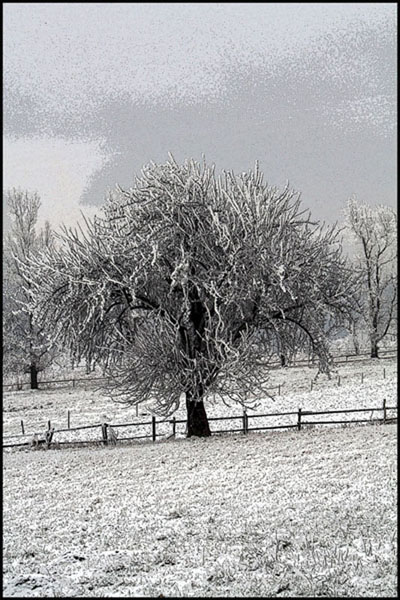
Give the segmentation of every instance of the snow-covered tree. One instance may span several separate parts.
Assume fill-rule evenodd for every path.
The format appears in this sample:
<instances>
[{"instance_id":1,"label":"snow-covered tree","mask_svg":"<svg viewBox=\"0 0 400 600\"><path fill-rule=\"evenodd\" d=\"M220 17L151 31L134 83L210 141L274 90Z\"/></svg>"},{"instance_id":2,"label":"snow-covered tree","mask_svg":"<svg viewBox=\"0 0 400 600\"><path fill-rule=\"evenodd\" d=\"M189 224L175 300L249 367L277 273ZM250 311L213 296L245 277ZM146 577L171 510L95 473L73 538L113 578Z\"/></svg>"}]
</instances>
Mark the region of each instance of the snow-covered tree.
<instances>
[{"instance_id":1,"label":"snow-covered tree","mask_svg":"<svg viewBox=\"0 0 400 600\"><path fill-rule=\"evenodd\" d=\"M36 228L40 199L36 192L32 194L26 191L12 189L7 192L6 196L9 213L12 223L11 229L5 239L3 259L3 369L18 377L25 373L30 373L31 388L35 390L38 386L37 374L51 362L53 353L50 349L50 343L42 328L34 324L33 320L30 267L29 260L37 252L45 248L50 250L53 246L53 240L49 222L37 235Z\"/></svg>"},{"instance_id":2,"label":"snow-covered tree","mask_svg":"<svg viewBox=\"0 0 400 600\"><path fill-rule=\"evenodd\" d=\"M102 215L86 223L86 230L64 229L57 252L47 252L34 262L37 279L32 279L37 316L41 325L47 322L78 361L82 357L103 362L114 377L112 391L115 398L128 403L152 402L154 411L163 415L173 414L184 397L187 409L187 435L210 435L204 400L214 397L248 404L259 394L266 394L264 387L268 374L268 362L281 348L287 354L302 348L319 359L321 369L329 369L329 356L324 329L326 313L343 315L351 309L353 281L342 257L336 228L327 228L311 221L310 214L300 209L300 196L286 187L282 192L266 184L258 167L238 176L229 171L216 176L214 167L188 159L181 166L171 157L164 165L148 164L129 190L119 189L110 194Z\"/></svg>"},{"instance_id":3,"label":"snow-covered tree","mask_svg":"<svg viewBox=\"0 0 400 600\"><path fill-rule=\"evenodd\" d=\"M370 344L371 357L376 359L379 355L379 344L392 328L397 315L397 217L394 210L386 206L381 206L372 207L358 202L355 198L351 198L348 203L347 210L347 225L357 245L357 252L353 259L356 269L361 276L359 311L354 313L352 320L353 328L356 329L361 317L366 325Z\"/></svg>"}]
</instances>

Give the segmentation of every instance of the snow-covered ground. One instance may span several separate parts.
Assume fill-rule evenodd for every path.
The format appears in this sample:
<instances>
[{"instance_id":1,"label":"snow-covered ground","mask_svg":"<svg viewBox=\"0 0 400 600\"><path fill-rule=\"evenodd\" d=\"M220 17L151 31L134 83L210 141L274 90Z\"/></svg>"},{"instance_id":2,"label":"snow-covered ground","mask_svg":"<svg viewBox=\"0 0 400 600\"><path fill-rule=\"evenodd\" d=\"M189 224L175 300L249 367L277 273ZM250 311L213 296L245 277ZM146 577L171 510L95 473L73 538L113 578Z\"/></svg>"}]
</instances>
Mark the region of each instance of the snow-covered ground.
<instances>
[{"instance_id":1,"label":"snow-covered ground","mask_svg":"<svg viewBox=\"0 0 400 600\"><path fill-rule=\"evenodd\" d=\"M195 597L338 596L395 597L397 593L397 445L395 424L346 427L328 426L281 431L217 436L206 439L183 439L184 425L180 426L178 439L107 447L65 448L47 451L3 451L3 594L7 597L150 597L167 596ZM281 385L281 395L262 399L253 413L371 407L380 407L385 397L389 406L397 406L397 362L387 360L358 365L341 365L331 380L320 376L310 389L316 370L305 368L273 370L269 386ZM102 422L119 423L150 419L145 410L115 404L88 384L87 388L12 392L4 395L3 436L20 433L20 422L23 418L26 432L45 431L49 418L54 427L66 427L67 410L71 410L71 426ZM60 434L56 439L100 439L100 428ZM240 406L207 405L208 416L243 414ZM212 430L241 426L241 421L213 421ZM265 418L267 425L297 420L294 416ZM171 432L171 424L157 425L158 431ZM121 435L139 434L139 430L120 429ZM357 413L342 418L361 418ZM367 418L383 415L366 413Z\"/></svg>"},{"instance_id":2,"label":"snow-covered ground","mask_svg":"<svg viewBox=\"0 0 400 600\"><path fill-rule=\"evenodd\" d=\"M27 451L3 453L3 593L5 597L262 597L274 596L295 597L335 596L356 597L397 597L397 509L397 442L395 425L370 425L355 427L216 436L208 439L185 439L112 448L80 448L38 452Z\"/></svg>"}]
</instances>

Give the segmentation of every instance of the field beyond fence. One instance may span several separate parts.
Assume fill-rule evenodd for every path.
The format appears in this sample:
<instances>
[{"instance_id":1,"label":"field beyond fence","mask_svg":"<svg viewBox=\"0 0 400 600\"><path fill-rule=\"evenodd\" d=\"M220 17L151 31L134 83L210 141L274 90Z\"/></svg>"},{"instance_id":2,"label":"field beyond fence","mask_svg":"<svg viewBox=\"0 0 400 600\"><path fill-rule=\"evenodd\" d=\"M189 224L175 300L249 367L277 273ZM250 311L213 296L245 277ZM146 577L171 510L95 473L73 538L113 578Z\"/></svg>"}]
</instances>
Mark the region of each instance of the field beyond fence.
<instances>
[{"instance_id":1,"label":"field beyond fence","mask_svg":"<svg viewBox=\"0 0 400 600\"><path fill-rule=\"evenodd\" d=\"M110 383L110 378L106 376L100 377L93 377L90 373L85 377L76 377L59 379L43 380L38 379L38 384L40 388L47 387L62 387L66 385L70 385L74 388L82 384L87 385L91 385L99 383ZM360 363L371 358L369 352L355 354L346 354L333 356L333 365L356 363ZM14 383L3 384L1 388L5 391L19 391L30 387L30 381L18 381ZM302 359L295 359L285 366L285 368L308 367L312 367L316 366L316 362L311 358L306 360ZM380 358L377 360L391 359L397 357L397 348L394 348L380 351ZM283 367L279 361L269 363L265 365L272 369Z\"/></svg>"}]
</instances>

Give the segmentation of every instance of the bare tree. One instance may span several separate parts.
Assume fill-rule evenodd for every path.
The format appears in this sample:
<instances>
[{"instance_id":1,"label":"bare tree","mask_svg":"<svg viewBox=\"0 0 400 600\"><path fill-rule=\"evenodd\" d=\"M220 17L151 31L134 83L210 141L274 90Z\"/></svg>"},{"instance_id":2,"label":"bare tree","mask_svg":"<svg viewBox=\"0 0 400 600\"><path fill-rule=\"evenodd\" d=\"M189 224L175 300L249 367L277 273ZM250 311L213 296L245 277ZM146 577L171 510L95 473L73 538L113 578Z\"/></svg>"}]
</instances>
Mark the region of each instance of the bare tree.
<instances>
[{"instance_id":1,"label":"bare tree","mask_svg":"<svg viewBox=\"0 0 400 600\"><path fill-rule=\"evenodd\" d=\"M390 207L382 206L373 207L360 203L353 198L348 201L347 212L348 226L357 244L359 251L354 260L357 269L361 275L359 310L353 316L353 327L357 328L358 314L362 317L367 326L371 357L376 359L379 355L379 342L383 340L389 331L396 317L397 305L397 218L395 212Z\"/></svg>"},{"instance_id":2,"label":"bare tree","mask_svg":"<svg viewBox=\"0 0 400 600\"><path fill-rule=\"evenodd\" d=\"M4 250L3 299L3 350L4 366L10 371L14 373L22 372L30 374L31 388L35 390L38 386L37 373L50 363L52 355L49 341L41 328L36 326L33 321L31 281L28 262L32 257L34 253L46 248L52 248L52 233L49 225L46 221L44 229L37 235L36 228L40 199L36 193L32 194L24 191L14 189L8 191L6 195L8 208L12 223L11 230L6 237Z\"/></svg>"},{"instance_id":3,"label":"bare tree","mask_svg":"<svg viewBox=\"0 0 400 600\"><path fill-rule=\"evenodd\" d=\"M86 222L87 230L64 229L58 250L36 258L34 264L38 278L32 280L38 321L49 324L75 357L101 361L113 376L112 395L119 401L131 403L150 402L157 414L170 415L185 398L187 410L187 435L205 436L211 434L203 401L211 397L248 404L265 391L269 360L283 347L287 355L300 347L318 357L321 369L328 370L330 359L324 332L324 322L328 313L345 315L352 305L353 281L342 257L336 228L327 228L312 222L309 213L300 210L300 196L286 187L282 192L266 184L258 167L238 176L230 171L216 177L215 168L189 160L179 166L171 156L167 164L146 166L129 190L118 189L109 196L101 217Z\"/></svg>"}]
</instances>

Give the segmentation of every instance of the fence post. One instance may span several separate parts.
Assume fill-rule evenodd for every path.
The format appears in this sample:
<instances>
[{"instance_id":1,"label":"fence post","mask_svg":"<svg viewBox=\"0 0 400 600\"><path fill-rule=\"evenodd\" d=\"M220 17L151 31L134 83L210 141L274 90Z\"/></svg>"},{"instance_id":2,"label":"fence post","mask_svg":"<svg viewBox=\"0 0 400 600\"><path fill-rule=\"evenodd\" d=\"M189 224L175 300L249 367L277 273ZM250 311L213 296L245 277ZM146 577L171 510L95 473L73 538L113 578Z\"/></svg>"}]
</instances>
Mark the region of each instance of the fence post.
<instances>
[{"instance_id":1,"label":"fence post","mask_svg":"<svg viewBox=\"0 0 400 600\"><path fill-rule=\"evenodd\" d=\"M386 421L386 416L387 418L386 411L386 399L383 399L383 422L385 425Z\"/></svg>"},{"instance_id":2,"label":"fence post","mask_svg":"<svg viewBox=\"0 0 400 600\"><path fill-rule=\"evenodd\" d=\"M383 368L383 377L385 380L385 368Z\"/></svg>"},{"instance_id":3,"label":"fence post","mask_svg":"<svg viewBox=\"0 0 400 600\"><path fill-rule=\"evenodd\" d=\"M243 433L246 434L247 432L247 414L245 408L243 411Z\"/></svg>"},{"instance_id":4,"label":"fence post","mask_svg":"<svg viewBox=\"0 0 400 600\"><path fill-rule=\"evenodd\" d=\"M297 427L300 432L301 429L301 416L302 410L299 406L298 413L298 418Z\"/></svg>"},{"instance_id":5,"label":"fence post","mask_svg":"<svg viewBox=\"0 0 400 600\"><path fill-rule=\"evenodd\" d=\"M278 394L280 397L281 393L281 384L278 384Z\"/></svg>"},{"instance_id":6,"label":"fence post","mask_svg":"<svg viewBox=\"0 0 400 600\"><path fill-rule=\"evenodd\" d=\"M153 442L156 441L156 417L154 416L152 416L152 438Z\"/></svg>"},{"instance_id":7,"label":"fence post","mask_svg":"<svg viewBox=\"0 0 400 600\"><path fill-rule=\"evenodd\" d=\"M107 423L103 423L101 426L102 430L102 440L105 446L108 442L107 435L107 427L108 427Z\"/></svg>"},{"instance_id":8,"label":"fence post","mask_svg":"<svg viewBox=\"0 0 400 600\"><path fill-rule=\"evenodd\" d=\"M70 412L68 409L67 413L67 417L68 429L70 429Z\"/></svg>"},{"instance_id":9,"label":"fence post","mask_svg":"<svg viewBox=\"0 0 400 600\"><path fill-rule=\"evenodd\" d=\"M172 422L172 434L175 439L176 433L176 419L174 415L171 422Z\"/></svg>"},{"instance_id":10,"label":"fence post","mask_svg":"<svg viewBox=\"0 0 400 600\"><path fill-rule=\"evenodd\" d=\"M364 378L364 374L362 371L361 376L361 385L363 382Z\"/></svg>"},{"instance_id":11,"label":"fence post","mask_svg":"<svg viewBox=\"0 0 400 600\"><path fill-rule=\"evenodd\" d=\"M24 436L24 427L23 420L21 420L21 425L22 433Z\"/></svg>"},{"instance_id":12,"label":"fence post","mask_svg":"<svg viewBox=\"0 0 400 600\"><path fill-rule=\"evenodd\" d=\"M49 419L48 424L48 430L52 429L51 428L51 423Z\"/></svg>"},{"instance_id":13,"label":"fence post","mask_svg":"<svg viewBox=\"0 0 400 600\"><path fill-rule=\"evenodd\" d=\"M75 388L75 378L73 378L72 381L72 387Z\"/></svg>"},{"instance_id":14,"label":"fence post","mask_svg":"<svg viewBox=\"0 0 400 600\"><path fill-rule=\"evenodd\" d=\"M312 391L313 387L313 380L310 380L310 391Z\"/></svg>"},{"instance_id":15,"label":"fence post","mask_svg":"<svg viewBox=\"0 0 400 600\"><path fill-rule=\"evenodd\" d=\"M50 447L54 433L54 429L52 429L48 428L50 429L46 432L45 439L47 448L51 448Z\"/></svg>"},{"instance_id":16,"label":"fence post","mask_svg":"<svg viewBox=\"0 0 400 600\"><path fill-rule=\"evenodd\" d=\"M338 385L339 387L341 382L340 376L338 373L338 383L337 381Z\"/></svg>"}]
</instances>

